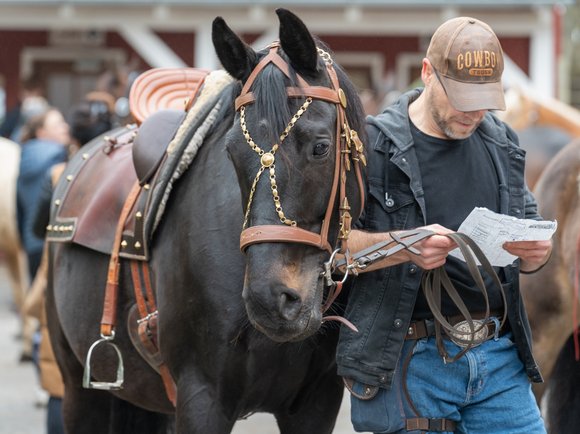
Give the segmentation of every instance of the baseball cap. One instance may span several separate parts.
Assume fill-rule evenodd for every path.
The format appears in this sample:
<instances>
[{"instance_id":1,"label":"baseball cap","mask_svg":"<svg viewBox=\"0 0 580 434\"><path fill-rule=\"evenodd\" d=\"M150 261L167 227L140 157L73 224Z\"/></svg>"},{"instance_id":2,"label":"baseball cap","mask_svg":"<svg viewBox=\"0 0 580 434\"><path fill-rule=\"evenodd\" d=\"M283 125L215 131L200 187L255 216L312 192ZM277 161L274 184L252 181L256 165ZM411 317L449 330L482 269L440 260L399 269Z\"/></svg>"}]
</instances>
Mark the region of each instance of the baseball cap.
<instances>
[{"instance_id":1,"label":"baseball cap","mask_svg":"<svg viewBox=\"0 0 580 434\"><path fill-rule=\"evenodd\" d=\"M489 25L479 20L469 17L458 17L445 22L436 30L431 39L427 52L427 57L435 70L440 81L453 107L457 110L464 112L482 110L506 110L505 101L501 77L504 69L503 54L499 40Z\"/></svg>"}]
</instances>

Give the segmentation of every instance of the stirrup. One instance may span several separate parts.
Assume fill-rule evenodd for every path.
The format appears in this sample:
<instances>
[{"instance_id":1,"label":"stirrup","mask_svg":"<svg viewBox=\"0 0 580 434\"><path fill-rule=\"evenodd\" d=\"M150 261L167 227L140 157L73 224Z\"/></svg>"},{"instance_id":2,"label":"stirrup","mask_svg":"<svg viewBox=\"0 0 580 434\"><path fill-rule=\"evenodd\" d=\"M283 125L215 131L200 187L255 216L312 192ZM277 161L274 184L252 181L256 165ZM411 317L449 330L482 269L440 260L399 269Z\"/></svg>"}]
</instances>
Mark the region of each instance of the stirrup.
<instances>
[{"instance_id":1,"label":"stirrup","mask_svg":"<svg viewBox=\"0 0 580 434\"><path fill-rule=\"evenodd\" d=\"M109 337L101 334L101 339L94 342L91 346L87 354L82 384L83 388L89 389L110 390L117 390L121 389L124 381L124 370L122 354L117 346L112 342L115 336L114 329ZM91 369L90 365L92 353L95 348L101 343L104 343L114 348L117 354L118 360L117 377L115 382L101 382L91 381Z\"/></svg>"}]
</instances>

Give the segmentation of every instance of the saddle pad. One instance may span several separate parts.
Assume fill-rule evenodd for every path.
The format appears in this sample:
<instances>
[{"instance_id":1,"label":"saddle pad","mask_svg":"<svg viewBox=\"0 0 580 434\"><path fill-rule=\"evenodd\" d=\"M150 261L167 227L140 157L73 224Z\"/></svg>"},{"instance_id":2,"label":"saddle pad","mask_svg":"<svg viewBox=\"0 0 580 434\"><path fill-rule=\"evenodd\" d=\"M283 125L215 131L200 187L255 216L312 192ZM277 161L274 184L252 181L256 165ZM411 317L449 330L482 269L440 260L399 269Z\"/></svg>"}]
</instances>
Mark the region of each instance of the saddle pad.
<instances>
[{"instance_id":1,"label":"saddle pad","mask_svg":"<svg viewBox=\"0 0 580 434\"><path fill-rule=\"evenodd\" d=\"M163 109L178 109L184 111L189 109L193 99L202 85L209 72L208 70L193 68L153 68L139 75L130 88L129 105L131 113L139 125L153 113Z\"/></svg>"}]
</instances>

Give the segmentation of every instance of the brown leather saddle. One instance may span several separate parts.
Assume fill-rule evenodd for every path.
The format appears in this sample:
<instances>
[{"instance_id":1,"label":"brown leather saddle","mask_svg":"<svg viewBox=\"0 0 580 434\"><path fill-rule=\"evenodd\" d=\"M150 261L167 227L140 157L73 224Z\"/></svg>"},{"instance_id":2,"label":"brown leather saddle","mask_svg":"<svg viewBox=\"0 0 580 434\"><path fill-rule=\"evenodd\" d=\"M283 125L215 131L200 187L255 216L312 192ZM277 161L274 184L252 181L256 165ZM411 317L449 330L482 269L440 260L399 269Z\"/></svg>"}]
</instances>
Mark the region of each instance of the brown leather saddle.
<instances>
[{"instance_id":1,"label":"brown leather saddle","mask_svg":"<svg viewBox=\"0 0 580 434\"><path fill-rule=\"evenodd\" d=\"M145 232L143 224L151 191L151 184L155 179L155 175L164 158L166 149L185 116L185 112L176 110L162 110L153 114L139 127L131 125L117 129L89 144L68 164L62 181L55 188L50 224L47 228L47 241L73 242L108 255L112 252L116 229L119 224L120 215L132 187L137 184L141 187L139 194L125 222L121 244L120 256L133 259L145 260L149 258L148 242L149 236Z\"/></svg>"}]
</instances>

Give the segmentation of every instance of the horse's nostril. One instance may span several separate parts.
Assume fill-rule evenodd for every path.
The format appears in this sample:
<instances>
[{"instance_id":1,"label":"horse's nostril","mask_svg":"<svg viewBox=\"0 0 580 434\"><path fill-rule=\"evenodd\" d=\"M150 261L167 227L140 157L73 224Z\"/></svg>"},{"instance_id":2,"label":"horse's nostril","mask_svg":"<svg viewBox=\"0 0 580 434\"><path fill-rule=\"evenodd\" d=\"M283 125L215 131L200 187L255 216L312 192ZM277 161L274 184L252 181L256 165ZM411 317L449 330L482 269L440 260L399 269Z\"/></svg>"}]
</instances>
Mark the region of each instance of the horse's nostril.
<instances>
[{"instance_id":1,"label":"horse's nostril","mask_svg":"<svg viewBox=\"0 0 580 434\"><path fill-rule=\"evenodd\" d=\"M279 311L281 316L286 320L292 320L296 319L300 311L302 303L299 294L293 290L288 289L281 292L279 298Z\"/></svg>"}]
</instances>

